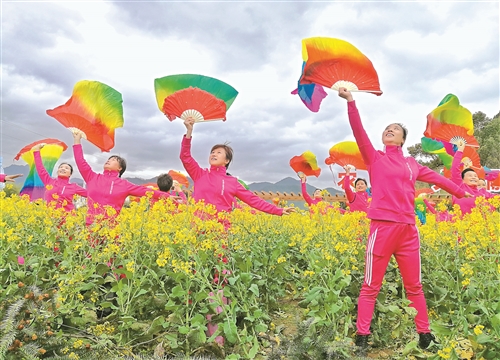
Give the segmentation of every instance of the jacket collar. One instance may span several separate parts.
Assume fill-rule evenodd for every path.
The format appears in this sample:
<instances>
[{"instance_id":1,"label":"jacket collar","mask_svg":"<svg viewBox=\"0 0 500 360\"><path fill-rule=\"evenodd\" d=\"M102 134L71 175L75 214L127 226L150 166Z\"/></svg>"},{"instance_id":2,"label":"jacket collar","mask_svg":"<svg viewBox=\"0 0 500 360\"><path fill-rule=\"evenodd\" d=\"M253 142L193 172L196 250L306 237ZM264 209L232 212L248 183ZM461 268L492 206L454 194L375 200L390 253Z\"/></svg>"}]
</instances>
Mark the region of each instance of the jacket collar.
<instances>
[{"instance_id":1,"label":"jacket collar","mask_svg":"<svg viewBox=\"0 0 500 360\"><path fill-rule=\"evenodd\" d=\"M60 181L65 183L69 183L69 177L67 177L59 176L58 174L57 179Z\"/></svg>"},{"instance_id":2,"label":"jacket collar","mask_svg":"<svg viewBox=\"0 0 500 360\"><path fill-rule=\"evenodd\" d=\"M393 154L400 154L402 157L403 155L402 146L392 145L387 145L389 146L385 146L385 153L388 154L392 155Z\"/></svg>"},{"instance_id":3,"label":"jacket collar","mask_svg":"<svg viewBox=\"0 0 500 360\"><path fill-rule=\"evenodd\" d=\"M103 175L107 176L108 177L119 177L119 171L108 170L104 170Z\"/></svg>"},{"instance_id":4,"label":"jacket collar","mask_svg":"<svg viewBox=\"0 0 500 360\"><path fill-rule=\"evenodd\" d=\"M214 166L212 165L209 170L210 172L214 172L220 174L226 175L227 170L225 166Z\"/></svg>"}]
</instances>

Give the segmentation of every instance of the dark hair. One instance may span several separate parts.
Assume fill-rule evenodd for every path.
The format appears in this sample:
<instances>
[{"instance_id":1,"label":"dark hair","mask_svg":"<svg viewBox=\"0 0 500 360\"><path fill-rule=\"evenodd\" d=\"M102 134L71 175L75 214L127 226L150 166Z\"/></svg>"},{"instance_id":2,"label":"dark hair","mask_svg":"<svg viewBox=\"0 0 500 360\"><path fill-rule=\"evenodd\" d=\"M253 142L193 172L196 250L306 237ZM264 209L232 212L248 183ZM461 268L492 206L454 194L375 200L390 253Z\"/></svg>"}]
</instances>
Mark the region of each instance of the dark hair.
<instances>
[{"instance_id":1,"label":"dark hair","mask_svg":"<svg viewBox=\"0 0 500 360\"><path fill-rule=\"evenodd\" d=\"M356 180L354 184L356 186L359 181L362 181L366 184L364 185L367 186L367 181L363 178L360 178L356 179Z\"/></svg>"},{"instance_id":2,"label":"dark hair","mask_svg":"<svg viewBox=\"0 0 500 360\"><path fill-rule=\"evenodd\" d=\"M403 132L403 140L407 141L406 140L408 131L406 127L401 123L395 123L402 128Z\"/></svg>"},{"instance_id":3,"label":"dark hair","mask_svg":"<svg viewBox=\"0 0 500 360\"><path fill-rule=\"evenodd\" d=\"M64 163L64 162L60 164L58 168L59 168L63 165L65 165L69 166L71 171L70 170L70 175L74 174L73 173L73 169L72 165L68 164L70 163Z\"/></svg>"},{"instance_id":4,"label":"dark hair","mask_svg":"<svg viewBox=\"0 0 500 360\"><path fill-rule=\"evenodd\" d=\"M220 148L224 149L226 156L227 161L228 159L228 163L225 165L226 169L228 168L232 160L233 156L233 149L227 144L217 144L212 147L211 152L212 152L216 149Z\"/></svg>"},{"instance_id":5,"label":"dark hair","mask_svg":"<svg viewBox=\"0 0 500 360\"><path fill-rule=\"evenodd\" d=\"M159 175L157 180L157 184L159 188L159 190L164 192L168 192L171 190L173 183L173 179L170 174L165 173L160 175Z\"/></svg>"},{"instance_id":6,"label":"dark hair","mask_svg":"<svg viewBox=\"0 0 500 360\"><path fill-rule=\"evenodd\" d=\"M109 160L113 158L117 160L121 168L119 175L119 177L121 177L125 171L127 166L126 160L123 158L117 155L113 155L108 158L108 160Z\"/></svg>"},{"instance_id":7,"label":"dark hair","mask_svg":"<svg viewBox=\"0 0 500 360\"><path fill-rule=\"evenodd\" d=\"M461 174L461 178L464 179L464 177L467 172L471 171L475 173L476 173L473 169L469 168L467 168L463 170Z\"/></svg>"},{"instance_id":8,"label":"dark hair","mask_svg":"<svg viewBox=\"0 0 500 360\"><path fill-rule=\"evenodd\" d=\"M313 193L316 193L314 192L318 191L322 192L323 190L318 188L316 189L315 189Z\"/></svg>"}]
</instances>

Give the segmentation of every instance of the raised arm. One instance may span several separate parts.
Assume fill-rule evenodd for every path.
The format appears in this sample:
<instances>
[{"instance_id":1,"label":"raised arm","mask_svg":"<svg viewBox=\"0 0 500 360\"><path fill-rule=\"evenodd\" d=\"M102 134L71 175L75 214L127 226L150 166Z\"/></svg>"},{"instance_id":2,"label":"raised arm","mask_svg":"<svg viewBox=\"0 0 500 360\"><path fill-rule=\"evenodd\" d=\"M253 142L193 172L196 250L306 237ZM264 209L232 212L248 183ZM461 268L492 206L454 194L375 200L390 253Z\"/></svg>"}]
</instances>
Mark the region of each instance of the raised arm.
<instances>
[{"instance_id":1,"label":"raised arm","mask_svg":"<svg viewBox=\"0 0 500 360\"><path fill-rule=\"evenodd\" d=\"M463 141L459 141L458 145L457 143L458 149L454 155L451 167L451 181L458 185L461 185L463 181L461 177L461 174L460 167L463 156L463 152L465 148L465 144Z\"/></svg>"},{"instance_id":2,"label":"raised arm","mask_svg":"<svg viewBox=\"0 0 500 360\"><path fill-rule=\"evenodd\" d=\"M75 161L81 175L86 183L92 180L93 177L97 175L86 161L83 155L83 150L81 144L82 133L79 131L73 133L74 140L73 151Z\"/></svg>"},{"instance_id":3,"label":"raised arm","mask_svg":"<svg viewBox=\"0 0 500 360\"><path fill-rule=\"evenodd\" d=\"M313 204L313 200L309 195L307 192L306 183L306 177L303 173L299 173L300 180L302 191L302 196L307 204L307 205L311 205Z\"/></svg>"},{"instance_id":4,"label":"raised arm","mask_svg":"<svg viewBox=\"0 0 500 360\"><path fill-rule=\"evenodd\" d=\"M345 88L339 88L339 96L347 100L348 108L348 112L349 122L353 132L355 138L361 153L366 165L371 165L375 161L378 156L378 153L373 146L361 122L360 116L354 100L351 93Z\"/></svg>"},{"instance_id":5,"label":"raised arm","mask_svg":"<svg viewBox=\"0 0 500 360\"><path fill-rule=\"evenodd\" d=\"M34 156L35 167L40 178L44 184L45 185L49 184L50 183L52 179L50 175L46 170L43 164L40 152L40 148L36 148L33 154Z\"/></svg>"},{"instance_id":6,"label":"raised arm","mask_svg":"<svg viewBox=\"0 0 500 360\"><path fill-rule=\"evenodd\" d=\"M191 155L191 144L192 134L194 123L194 119L189 118L184 121L187 131L182 141L181 146L180 159L189 175L194 181L201 177L203 174L203 170L196 161Z\"/></svg>"},{"instance_id":7,"label":"raised arm","mask_svg":"<svg viewBox=\"0 0 500 360\"><path fill-rule=\"evenodd\" d=\"M20 174L10 175L0 174L0 182L14 182L14 179L20 177L24 175Z\"/></svg>"},{"instance_id":8,"label":"raised arm","mask_svg":"<svg viewBox=\"0 0 500 360\"><path fill-rule=\"evenodd\" d=\"M350 170L349 166L344 167L344 168L346 171L346 175L344 178L344 188L346 196L349 202L351 203L355 200L356 196L356 195L352 190L350 186Z\"/></svg>"},{"instance_id":9,"label":"raised arm","mask_svg":"<svg viewBox=\"0 0 500 360\"><path fill-rule=\"evenodd\" d=\"M87 197L87 190L84 188L80 186L75 184L76 191L75 192L76 194L81 196L83 197Z\"/></svg>"},{"instance_id":10,"label":"raised arm","mask_svg":"<svg viewBox=\"0 0 500 360\"><path fill-rule=\"evenodd\" d=\"M426 167L416 163L419 169L419 172L417 176L417 180L437 185L437 186L451 194L459 198L466 196L466 191L457 184L438 174L432 170Z\"/></svg>"}]
</instances>

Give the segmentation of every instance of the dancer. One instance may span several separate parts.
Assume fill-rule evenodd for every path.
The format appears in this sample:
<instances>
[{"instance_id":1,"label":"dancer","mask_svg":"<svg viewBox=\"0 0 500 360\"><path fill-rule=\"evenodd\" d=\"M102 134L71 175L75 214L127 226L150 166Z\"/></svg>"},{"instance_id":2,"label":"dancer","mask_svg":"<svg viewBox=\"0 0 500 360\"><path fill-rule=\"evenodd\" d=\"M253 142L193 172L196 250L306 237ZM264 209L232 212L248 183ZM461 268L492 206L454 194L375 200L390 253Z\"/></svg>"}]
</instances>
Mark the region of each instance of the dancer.
<instances>
[{"instance_id":1,"label":"dancer","mask_svg":"<svg viewBox=\"0 0 500 360\"><path fill-rule=\"evenodd\" d=\"M309 206L314 205L316 205L323 200L322 190L320 189L316 189L313 194L313 198L311 198L307 192L306 185L307 176L302 172L298 172L297 174L301 180L301 183L302 195L304 199Z\"/></svg>"},{"instance_id":2,"label":"dancer","mask_svg":"<svg viewBox=\"0 0 500 360\"><path fill-rule=\"evenodd\" d=\"M482 196L488 199L494 197L494 194L492 194L483 189L478 189L479 179L476 172L471 168L466 168L462 171L460 171L460 167L464 150L466 145L464 141L460 140L457 145L458 149L454 155L451 167L451 181L452 181L466 191L473 195L473 197L467 198L459 198L455 196L452 197L452 203L459 205L462 214L466 214L471 213L472 209L476 207L476 197Z\"/></svg>"},{"instance_id":3,"label":"dancer","mask_svg":"<svg viewBox=\"0 0 500 360\"><path fill-rule=\"evenodd\" d=\"M39 144L32 147L34 157L35 167L39 176L46 188L44 199L48 205L54 206L56 209L61 207L68 212L74 210L73 199L75 195L79 195L83 197L87 197L87 190L80 186L74 183L70 183L69 180L73 172L73 167L67 163L61 163L57 170L57 178L52 178L45 168L42 161L40 151L44 146L44 144Z\"/></svg>"},{"instance_id":4,"label":"dancer","mask_svg":"<svg viewBox=\"0 0 500 360\"><path fill-rule=\"evenodd\" d=\"M209 156L210 169L202 169L196 161L191 155L191 142L194 123L194 119L189 118L184 121L187 131L183 138L181 148L180 158L184 167L194 182L194 190L193 197L195 201L203 200L205 203L214 205L218 213L222 211L228 212L232 211L235 197L239 199L254 208L267 213L275 215L287 215L295 210L289 207L280 208L263 200L245 188L238 181L236 177L227 175L227 169L232 161L233 153L232 148L224 144L218 144L213 146Z\"/></svg>"},{"instance_id":5,"label":"dancer","mask_svg":"<svg viewBox=\"0 0 500 360\"><path fill-rule=\"evenodd\" d=\"M92 224L97 216L101 215L105 219L114 219L120 212L128 195L143 197L150 191L154 199L171 197L175 200L179 199L166 193L130 183L130 182L121 178L126 169L126 159L116 155L110 156L104 165L104 172L101 174L94 172L84 158L81 144L82 132L76 130L73 134L74 140L73 151L76 164L86 184L88 195L86 225L88 226ZM116 210L114 214L106 210L105 206L109 206Z\"/></svg>"},{"instance_id":6,"label":"dancer","mask_svg":"<svg viewBox=\"0 0 500 360\"><path fill-rule=\"evenodd\" d=\"M370 197L367 191L367 183L365 179L361 178L356 179L354 184L356 190L354 193L351 189L350 184L350 166L346 165L343 169L347 172L344 178L344 188L346 195L347 199L349 203L350 212L359 211L366 213L368 210L369 205Z\"/></svg>"},{"instance_id":7,"label":"dancer","mask_svg":"<svg viewBox=\"0 0 500 360\"><path fill-rule=\"evenodd\" d=\"M368 167L373 193L372 200L367 215L371 222L365 260L365 276L358 302L358 307L356 344L360 354L365 354L368 348L368 340L375 303L390 257L394 255L399 266L407 296L417 313L415 321L419 337L419 346L426 349L435 338L430 332L426 303L421 284L420 255L420 245L418 232L415 223L414 204L416 180L430 182L459 197L469 195L455 184L426 167L419 164L412 158L403 156L402 146L406 140L407 130L401 124L393 123L387 126L383 132L382 139L385 146L385 152L375 150L364 129L352 94L345 88L339 88L339 96L347 100L349 121L363 158Z\"/></svg>"}]
</instances>

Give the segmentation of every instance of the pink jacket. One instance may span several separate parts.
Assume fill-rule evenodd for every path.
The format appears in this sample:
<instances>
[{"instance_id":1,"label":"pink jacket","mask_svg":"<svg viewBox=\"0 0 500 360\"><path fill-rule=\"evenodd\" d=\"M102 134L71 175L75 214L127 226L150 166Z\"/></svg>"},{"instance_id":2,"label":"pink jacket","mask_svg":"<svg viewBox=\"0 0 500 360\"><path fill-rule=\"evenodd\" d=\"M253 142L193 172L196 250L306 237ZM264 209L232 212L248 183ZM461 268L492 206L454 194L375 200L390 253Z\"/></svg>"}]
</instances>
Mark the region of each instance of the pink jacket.
<instances>
[{"instance_id":1,"label":"pink jacket","mask_svg":"<svg viewBox=\"0 0 500 360\"><path fill-rule=\"evenodd\" d=\"M0 174L0 182L5 182L5 176L7 175L3 174Z\"/></svg>"},{"instance_id":2,"label":"pink jacket","mask_svg":"<svg viewBox=\"0 0 500 360\"><path fill-rule=\"evenodd\" d=\"M477 186L470 186L464 183L461 176L461 172L460 167L463 155L463 152L457 151L454 156L452 163L451 170L451 181L452 181L465 191L475 196L474 197L466 198L459 198L455 196L452 197L452 203L459 205L461 210L462 214L470 213L475 206L476 197L483 196L488 199L494 196L493 194L489 193L483 189L477 189Z\"/></svg>"},{"instance_id":3,"label":"pink jacket","mask_svg":"<svg viewBox=\"0 0 500 360\"><path fill-rule=\"evenodd\" d=\"M194 190L193 197L195 201L203 200L207 203L215 206L218 212L223 211L228 212L232 211L235 197L241 200L250 206L264 212L275 215L281 216L284 210L263 200L242 186L235 177L226 174L226 168L223 166L211 166L210 169L202 169L196 161L191 155L191 138L187 139L184 135L181 146L180 158L184 167L194 182Z\"/></svg>"},{"instance_id":4,"label":"pink jacket","mask_svg":"<svg viewBox=\"0 0 500 360\"><path fill-rule=\"evenodd\" d=\"M322 201L322 199L318 198L311 198L307 192L306 187L306 183L302 183L301 186L302 190L302 194L304 199L309 206L311 205L315 205Z\"/></svg>"},{"instance_id":5,"label":"pink jacket","mask_svg":"<svg viewBox=\"0 0 500 360\"><path fill-rule=\"evenodd\" d=\"M87 190L74 183L69 183L69 177L62 177L52 178L46 170L43 164L41 156L39 151L35 151L34 156L35 166L39 176L46 188L44 198L47 203L55 202L55 207L59 208L63 207L68 212L74 210L73 199L74 195L77 194L84 197L87 197Z\"/></svg>"},{"instance_id":6,"label":"pink jacket","mask_svg":"<svg viewBox=\"0 0 500 360\"><path fill-rule=\"evenodd\" d=\"M154 190L141 186L133 184L126 180L119 178L119 171L113 171L105 170L103 174L95 173L91 168L84 158L81 144L73 146L74 157L77 166L87 186L87 191L88 195L86 224L89 225L93 222L95 217L102 214L107 218L107 214L105 210L105 206L110 206L115 209L118 215L128 195L145 196L147 192L153 192L153 198L170 197L170 194Z\"/></svg>"},{"instance_id":7,"label":"pink jacket","mask_svg":"<svg viewBox=\"0 0 500 360\"><path fill-rule=\"evenodd\" d=\"M344 179L344 187L347 198L349 202L349 207L351 212L358 211L367 213L369 205L368 201L370 197L366 191L360 192L353 192L350 186L350 175L346 175Z\"/></svg>"},{"instance_id":8,"label":"pink jacket","mask_svg":"<svg viewBox=\"0 0 500 360\"><path fill-rule=\"evenodd\" d=\"M465 196L465 191L449 180L426 167L419 164L411 157L404 157L401 146L386 146L385 152L375 150L362 125L355 101L350 101L348 105L348 112L350 124L357 143L366 165L367 165L373 192L371 203L367 213L369 219L411 224L415 224L414 204L415 194L415 184L417 180L435 184L450 193L459 197Z\"/></svg>"}]
</instances>

